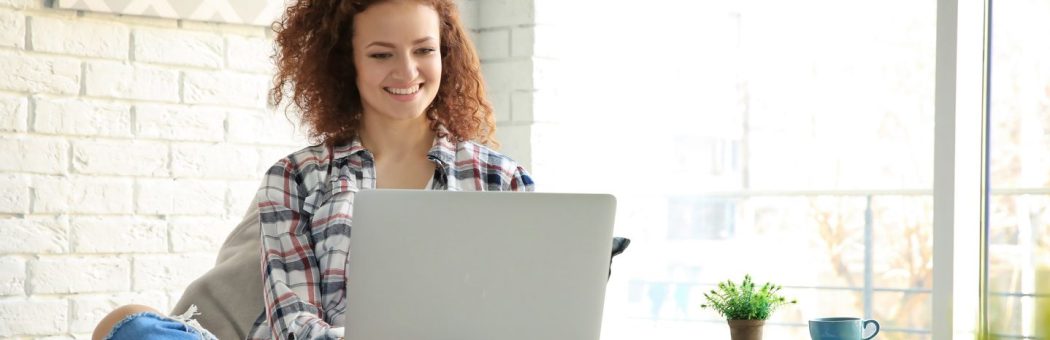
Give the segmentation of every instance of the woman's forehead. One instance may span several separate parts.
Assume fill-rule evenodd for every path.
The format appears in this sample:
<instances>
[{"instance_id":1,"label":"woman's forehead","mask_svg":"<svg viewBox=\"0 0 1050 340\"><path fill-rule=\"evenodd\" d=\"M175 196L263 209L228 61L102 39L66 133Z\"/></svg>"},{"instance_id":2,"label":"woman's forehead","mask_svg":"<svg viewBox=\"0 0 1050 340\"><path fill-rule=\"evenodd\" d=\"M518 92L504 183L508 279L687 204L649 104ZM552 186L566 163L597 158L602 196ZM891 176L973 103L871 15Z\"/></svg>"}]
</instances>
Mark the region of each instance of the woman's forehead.
<instances>
[{"instance_id":1,"label":"woman's forehead","mask_svg":"<svg viewBox=\"0 0 1050 340\"><path fill-rule=\"evenodd\" d=\"M425 37L439 38L440 28L440 19L435 9L427 5L412 1L389 1L372 5L364 11L355 15L354 21L354 35L357 40L367 44L374 41L403 44L410 44Z\"/></svg>"}]
</instances>

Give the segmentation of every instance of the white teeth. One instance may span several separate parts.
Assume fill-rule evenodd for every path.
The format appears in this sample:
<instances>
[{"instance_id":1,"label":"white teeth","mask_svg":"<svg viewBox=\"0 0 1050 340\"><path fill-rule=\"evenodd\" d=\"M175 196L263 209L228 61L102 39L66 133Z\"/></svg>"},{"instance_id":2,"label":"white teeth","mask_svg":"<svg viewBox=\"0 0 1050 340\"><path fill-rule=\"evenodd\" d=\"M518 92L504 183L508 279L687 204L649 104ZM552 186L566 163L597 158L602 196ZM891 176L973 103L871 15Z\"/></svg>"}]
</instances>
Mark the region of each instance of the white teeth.
<instances>
[{"instance_id":1,"label":"white teeth","mask_svg":"<svg viewBox=\"0 0 1050 340\"><path fill-rule=\"evenodd\" d=\"M407 95L412 94L416 92L420 89L422 84L420 84L410 88L398 88L386 87L385 90L390 93L398 95Z\"/></svg>"}]
</instances>

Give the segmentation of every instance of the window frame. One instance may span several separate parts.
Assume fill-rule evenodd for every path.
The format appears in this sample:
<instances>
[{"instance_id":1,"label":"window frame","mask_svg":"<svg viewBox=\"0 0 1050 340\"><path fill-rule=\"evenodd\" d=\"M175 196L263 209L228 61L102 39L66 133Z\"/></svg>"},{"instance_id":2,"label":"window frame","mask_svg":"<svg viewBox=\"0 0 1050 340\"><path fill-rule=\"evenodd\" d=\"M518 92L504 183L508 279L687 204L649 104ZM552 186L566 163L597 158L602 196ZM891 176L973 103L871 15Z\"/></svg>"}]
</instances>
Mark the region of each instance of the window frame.
<instances>
[{"instance_id":1,"label":"window frame","mask_svg":"<svg viewBox=\"0 0 1050 340\"><path fill-rule=\"evenodd\" d=\"M987 338L987 301L988 171L988 129L990 30L991 0L937 0L937 29L935 97L933 258L932 339Z\"/></svg>"}]
</instances>

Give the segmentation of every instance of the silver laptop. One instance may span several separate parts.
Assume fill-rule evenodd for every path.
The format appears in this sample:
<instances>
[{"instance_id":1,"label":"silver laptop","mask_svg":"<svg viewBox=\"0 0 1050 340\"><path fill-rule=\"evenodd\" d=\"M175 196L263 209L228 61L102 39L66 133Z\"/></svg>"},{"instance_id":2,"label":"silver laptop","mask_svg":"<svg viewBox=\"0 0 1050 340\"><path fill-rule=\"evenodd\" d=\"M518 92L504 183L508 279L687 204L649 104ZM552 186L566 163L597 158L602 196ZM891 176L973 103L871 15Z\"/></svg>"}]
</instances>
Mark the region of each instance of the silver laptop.
<instances>
[{"instance_id":1,"label":"silver laptop","mask_svg":"<svg viewBox=\"0 0 1050 340\"><path fill-rule=\"evenodd\" d=\"M422 191L408 190L374 190L358 192L354 202L346 315L348 340L538 340L598 340L600 335L605 288L608 276L615 203L612 195L533 193Z\"/></svg>"}]
</instances>

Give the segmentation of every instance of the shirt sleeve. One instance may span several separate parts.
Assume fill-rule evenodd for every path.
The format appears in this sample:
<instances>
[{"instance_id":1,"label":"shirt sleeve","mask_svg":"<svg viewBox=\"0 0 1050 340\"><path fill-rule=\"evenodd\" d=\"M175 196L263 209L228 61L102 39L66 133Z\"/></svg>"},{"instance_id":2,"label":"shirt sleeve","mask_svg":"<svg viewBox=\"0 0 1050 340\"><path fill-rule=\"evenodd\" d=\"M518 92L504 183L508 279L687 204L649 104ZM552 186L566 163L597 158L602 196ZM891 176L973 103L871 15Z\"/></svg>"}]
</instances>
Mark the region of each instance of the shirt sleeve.
<instances>
[{"instance_id":1,"label":"shirt sleeve","mask_svg":"<svg viewBox=\"0 0 1050 340\"><path fill-rule=\"evenodd\" d=\"M524 191L531 192L535 190L533 181L531 177L525 169L521 166L517 166L512 178L510 180L508 184L508 188L505 188L505 190L514 191Z\"/></svg>"},{"instance_id":2,"label":"shirt sleeve","mask_svg":"<svg viewBox=\"0 0 1050 340\"><path fill-rule=\"evenodd\" d=\"M257 194L260 213L262 254L261 261L266 317L274 339L337 339L328 331L331 327L324 319L320 305L320 270L310 234L310 213L309 190L301 183L302 177L297 175L292 159L284 159L269 169Z\"/></svg>"}]
</instances>

